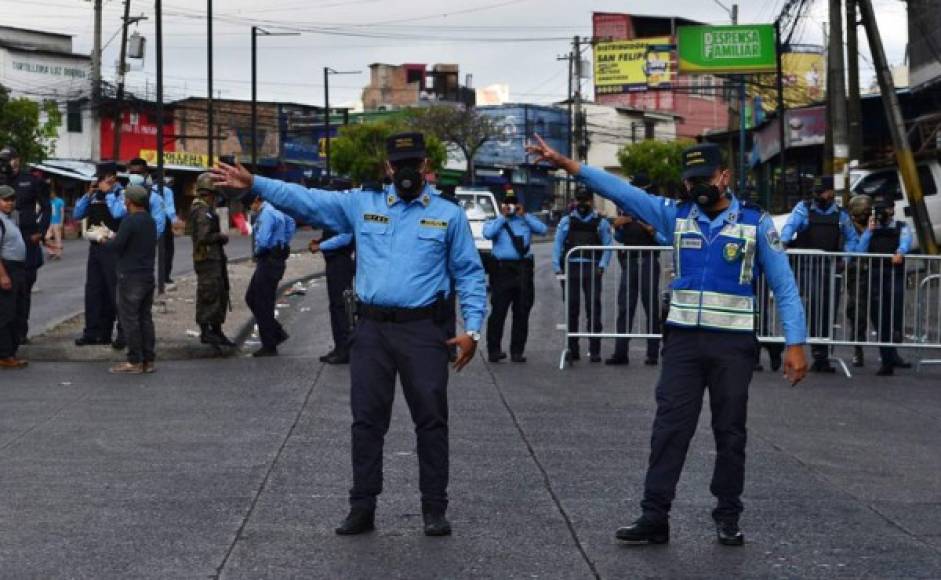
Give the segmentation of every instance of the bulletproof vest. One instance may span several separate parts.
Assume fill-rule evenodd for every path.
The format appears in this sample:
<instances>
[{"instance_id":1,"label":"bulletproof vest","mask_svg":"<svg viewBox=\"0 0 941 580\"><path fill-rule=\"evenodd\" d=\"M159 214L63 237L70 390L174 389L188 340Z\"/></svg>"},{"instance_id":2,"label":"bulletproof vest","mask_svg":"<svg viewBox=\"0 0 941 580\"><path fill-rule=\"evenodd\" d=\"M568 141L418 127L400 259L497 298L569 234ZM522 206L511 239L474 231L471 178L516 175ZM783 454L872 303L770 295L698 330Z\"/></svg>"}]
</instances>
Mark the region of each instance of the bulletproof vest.
<instances>
[{"instance_id":1,"label":"bulletproof vest","mask_svg":"<svg viewBox=\"0 0 941 580\"><path fill-rule=\"evenodd\" d=\"M37 210L38 198L38 188L33 177L29 173L22 172L12 177L10 183L16 192L16 209L18 213L18 225L25 235L29 234L38 229L39 214Z\"/></svg>"},{"instance_id":2,"label":"bulletproof vest","mask_svg":"<svg viewBox=\"0 0 941 580\"><path fill-rule=\"evenodd\" d=\"M621 235L623 239L623 245L628 246L651 246L656 244L654 239L640 223L635 220L631 223L626 225L621 228Z\"/></svg>"},{"instance_id":3,"label":"bulletproof vest","mask_svg":"<svg viewBox=\"0 0 941 580\"><path fill-rule=\"evenodd\" d=\"M353 251L353 245L352 243L344 247L334 250L323 251L324 257L331 257L345 255L351 255ZM323 229L323 234L321 240L322 243L338 235L338 232L327 229Z\"/></svg>"},{"instance_id":4,"label":"bulletproof vest","mask_svg":"<svg viewBox=\"0 0 941 580\"><path fill-rule=\"evenodd\" d=\"M841 210L824 215L810 208L808 203L808 227L798 234L793 245L797 248L812 249L834 252L841 251L841 235L840 222Z\"/></svg>"},{"instance_id":5,"label":"bulletproof vest","mask_svg":"<svg viewBox=\"0 0 941 580\"><path fill-rule=\"evenodd\" d=\"M872 232L872 236L870 240L868 253L877 254L895 254L899 246L901 234L901 224L897 221L893 227L885 228L877 228Z\"/></svg>"},{"instance_id":6,"label":"bulletproof vest","mask_svg":"<svg viewBox=\"0 0 941 580\"><path fill-rule=\"evenodd\" d=\"M602 245L601 239L598 230L602 218L597 216L585 223L572 215L569 221L569 227L564 246L566 252L577 246L598 246Z\"/></svg>"},{"instance_id":7,"label":"bulletproof vest","mask_svg":"<svg viewBox=\"0 0 941 580\"><path fill-rule=\"evenodd\" d=\"M90 226L104 225L112 231L117 231L119 226L120 221L113 217L103 197L101 198L96 194L88 206L87 217L89 227Z\"/></svg>"}]
</instances>

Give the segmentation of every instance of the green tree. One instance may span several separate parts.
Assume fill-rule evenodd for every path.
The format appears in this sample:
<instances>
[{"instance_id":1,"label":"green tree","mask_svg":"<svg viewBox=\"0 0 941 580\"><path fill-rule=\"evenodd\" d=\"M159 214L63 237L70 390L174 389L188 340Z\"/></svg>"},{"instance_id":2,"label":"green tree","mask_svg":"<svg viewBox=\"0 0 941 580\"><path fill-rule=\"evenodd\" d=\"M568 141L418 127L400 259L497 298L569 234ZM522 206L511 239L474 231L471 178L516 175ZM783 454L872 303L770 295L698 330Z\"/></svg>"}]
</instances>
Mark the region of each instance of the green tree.
<instances>
[{"instance_id":1,"label":"green tree","mask_svg":"<svg viewBox=\"0 0 941 580\"><path fill-rule=\"evenodd\" d=\"M0 85L0 145L12 145L22 157L24 162L39 162L54 153L57 130L61 123L61 115L57 103L51 100L39 102L24 98L11 99L6 88ZM43 114L46 121L40 120Z\"/></svg>"},{"instance_id":2,"label":"green tree","mask_svg":"<svg viewBox=\"0 0 941 580\"><path fill-rule=\"evenodd\" d=\"M668 141L646 140L624 146L618 153L618 160L625 175L631 176L640 173L646 173L648 177L663 189L677 187L681 184L682 151L694 143L688 140Z\"/></svg>"},{"instance_id":3,"label":"green tree","mask_svg":"<svg viewBox=\"0 0 941 580\"><path fill-rule=\"evenodd\" d=\"M467 162L469 180L474 183L476 177L474 159L477 153L485 143L499 136L500 130L494 119L470 107L442 105L436 105L431 107L411 109L408 115L408 122L413 128L426 134L436 136L443 142L457 147L463 154Z\"/></svg>"},{"instance_id":4,"label":"green tree","mask_svg":"<svg viewBox=\"0 0 941 580\"><path fill-rule=\"evenodd\" d=\"M393 134L407 130L406 126L398 121L381 121L369 123L347 125L341 128L338 136L331 141L331 166L336 172L348 176L360 184L365 180L380 179L384 176L386 157L386 140ZM435 136L426 136L426 149L434 171L439 171L446 161L446 148Z\"/></svg>"}]
</instances>

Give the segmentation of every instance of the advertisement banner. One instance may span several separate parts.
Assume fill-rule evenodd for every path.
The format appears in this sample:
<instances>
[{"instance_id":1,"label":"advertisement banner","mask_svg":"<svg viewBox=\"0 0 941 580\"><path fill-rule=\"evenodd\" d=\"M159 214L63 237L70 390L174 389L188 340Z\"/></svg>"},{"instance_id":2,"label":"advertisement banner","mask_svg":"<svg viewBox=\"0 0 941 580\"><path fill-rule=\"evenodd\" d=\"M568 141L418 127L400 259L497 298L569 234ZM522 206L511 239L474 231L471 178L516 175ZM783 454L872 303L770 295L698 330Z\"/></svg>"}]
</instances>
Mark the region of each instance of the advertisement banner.
<instances>
[{"instance_id":1,"label":"advertisement banner","mask_svg":"<svg viewBox=\"0 0 941 580\"><path fill-rule=\"evenodd\" d=\"M181 151L164 151L164 164L168 166L176 166L206 169L210 168L208 155ZM148 165L152 167L157 167L157 151L153 149L141 149L138 156L147 161ZM218 156L215 160L218 161Z\"/></svg>"},{"instance_id":2,"label":"advertisement banner","mask_svg":"<svg viewBox=\"0 0 941 580\"><path fill-rule=\"evenodd\" d=\"M668 88L671 84L675 67L673 61L673 47L670 37L657 37L653 38L604 42L597 43L594 48L594 79L596 95L617 94L639 91L645 91L651 88Z\"/></svg>"},{"instance_id":3,"label":"advertisement banner","mask_svg":"<svg viewBox=\"0 0 941 580\"><path fill-rule=\"evenodd\" d=\"M721 26L691 26L678 28L677 37L679 68L681 73L708 74L744 74L770 72L776 71L776 50L774 28L771 24L757 24L753 25Z\"/></svg>"},{"instance_id":4,"label":"advertisement banner","mask_svg":"<svg viewBox=\"0 0 941 580\"><path fill-rule=\"evenodd\" d=\"M823 51L823 47L809 47L816 49L799 52L786 52L782 55L783 83L785 107L789 109L801 107L823 102L826 97L827 70L826 63L826 56ZM753 88L748 91L761 96L763 106L768 110L776 110L778 97L775 87L776 75L761 75L757 81L758 88Z\"/></svg>"}]
</instances>

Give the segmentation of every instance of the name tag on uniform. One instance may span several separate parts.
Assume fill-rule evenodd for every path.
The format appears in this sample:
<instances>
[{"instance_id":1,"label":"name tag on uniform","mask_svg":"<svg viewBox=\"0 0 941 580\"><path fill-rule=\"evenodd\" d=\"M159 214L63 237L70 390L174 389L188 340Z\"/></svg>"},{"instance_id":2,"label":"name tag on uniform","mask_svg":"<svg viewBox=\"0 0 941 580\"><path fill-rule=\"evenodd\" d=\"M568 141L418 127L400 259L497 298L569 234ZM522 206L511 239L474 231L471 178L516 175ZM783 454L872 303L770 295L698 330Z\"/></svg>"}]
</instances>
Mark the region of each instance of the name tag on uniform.
<instances>
[{"instance_id":1,"label":"name tag on uniform","mask_svg":"<svg viewBox=\"0 0 941 580\"><path fill-rule=\"evenodd\" d=\"M434 228L439 229L447 229L448 226L448 222L444 220L438 220L425 218L420 220L419 224L424 227Z\"/></svg>"},{"instance_id":2,"label":"name tag on uniform","mask_svg":"<svg viewBox=\"0 0 941 580\"><path fill-rule=\"evenodd\" d=\"M703 240L700 238L682 238L680 244L680 249L693 249L697 250L702 249L703 244Z\"/></svg>"},{"instance_id":3,"label":"name tag on uniform","mask_svg":"<svg viewBox=\"0 0 941 580\"><path fill-rule=\"evenodd\" d=\"M375 223L386 224L390 223L390 217L380 214L366 213L362 216L365 222L371 222Z\"/></svg>"}]
</instances>

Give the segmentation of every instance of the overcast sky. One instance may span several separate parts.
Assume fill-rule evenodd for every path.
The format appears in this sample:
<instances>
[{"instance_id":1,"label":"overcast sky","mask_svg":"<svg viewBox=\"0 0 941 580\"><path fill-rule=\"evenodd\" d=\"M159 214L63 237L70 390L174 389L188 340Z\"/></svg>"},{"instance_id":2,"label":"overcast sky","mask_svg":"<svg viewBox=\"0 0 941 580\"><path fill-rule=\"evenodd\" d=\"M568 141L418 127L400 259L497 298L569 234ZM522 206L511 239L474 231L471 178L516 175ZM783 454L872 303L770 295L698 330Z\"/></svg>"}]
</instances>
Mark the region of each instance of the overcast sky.
<instances>
[{"instance_id":1,"label":"overcast sky","mask_svg":"<svg viewBox=\"0 0 941 580\"><path fill-rule=\"evenodd\" d=\"M710 23L727 23L728 14L712 0L215 0L215 88L226 98L250 98L250 28L253 23L273 31L303 30L300 36L259 38L259 99L323 104L323 67L363 72L357 75L331 77L331 105L355 105L368 78L368 65L373 62L458 63L463 74L472 74L475 87L507 82L512 101L545 103L563 99L566 92L566 64L555 59L569 51L572 35L590 35L592 11L625 12L643 15L678 15ZM168 99L206 94L205 1L165 0L163 6L165 85ZM93 8L89 0L0 0L5 25L73 34L75 52L90 52L93 34ZM891 64L903 62L907 37L905 4L898 0L874 0ZM149 41L145 70L129 74L128 84L140 93L155 79L153 1L132 0L131 13L150 17L137 28ZM795 41L820 44L822 23L827 20L827 1L816 0L801 22ZM739 18L743 23L772 21L786 0L742 0ZM103 26L104 43L119 32L123 5L122 0L105 0ZM103 57L105 79L112 79L120 42L119 36L108 44ZM868 85L872 77L868 47L863 52L863 85Z\"/></svg>"}]
</instances>

